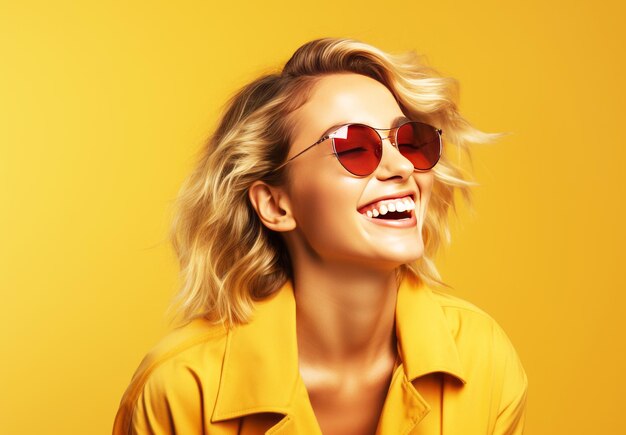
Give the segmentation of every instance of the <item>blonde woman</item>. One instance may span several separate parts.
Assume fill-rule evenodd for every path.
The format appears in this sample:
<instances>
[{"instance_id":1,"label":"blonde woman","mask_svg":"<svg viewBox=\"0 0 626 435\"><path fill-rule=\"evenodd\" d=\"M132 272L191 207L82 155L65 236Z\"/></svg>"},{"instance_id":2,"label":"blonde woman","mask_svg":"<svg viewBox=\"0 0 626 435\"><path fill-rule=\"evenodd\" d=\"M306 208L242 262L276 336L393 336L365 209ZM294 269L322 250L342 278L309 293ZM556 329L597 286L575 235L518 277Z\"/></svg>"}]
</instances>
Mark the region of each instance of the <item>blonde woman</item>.
<instances>
[{"instance_id":1,"label":"blonde woman","mask_svg":"<svg viewBox=\"0 0 626 435\"><path fill-rule=\"evenodd\" d=\"M262 77L246 86L233 98L181 192L173 225L173 242L181 264L182 286L177 301L185 325L168 334L143 360L123 398L115 421L114 434L485 434L522 434L527 384L526 374L507 336L491 317L471 304L444 293L432 259L447 231L447 216L457 191L466 194L470 184L445 150L492 139L469 125L460 115L454 100L455 82L437 75L414 55L392 56L362 42L340 39L320 39L301 46L280 72Z\"/></svg>"}]
</instances>

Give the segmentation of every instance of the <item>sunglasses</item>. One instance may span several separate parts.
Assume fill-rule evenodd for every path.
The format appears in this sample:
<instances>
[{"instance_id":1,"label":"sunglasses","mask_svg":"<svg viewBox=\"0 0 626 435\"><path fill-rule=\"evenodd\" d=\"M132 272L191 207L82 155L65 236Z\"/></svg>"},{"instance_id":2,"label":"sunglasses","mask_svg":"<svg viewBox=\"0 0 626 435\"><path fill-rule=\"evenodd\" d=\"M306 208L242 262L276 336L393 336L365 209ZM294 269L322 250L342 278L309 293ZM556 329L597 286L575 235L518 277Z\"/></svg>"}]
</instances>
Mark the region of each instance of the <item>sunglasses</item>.
<instances>
[{"instance_id":1,"label":"sunglasses","mask_svg":"<svg viewBox=\"0 0 626 435\"><path fill-rule=\"evenodd\" d=\"M440 158L442 150L441 130L427 124L415 121L408 121L396 127L385 129L374 128L363 124L349 124L342 126L333 132L324 136L314 143L279 166L276 170L281 168L294 159L324 141L331 139L334 154L343 167L354 176L366 176L372 174L378 166L382 158L383 140L388 138L404 157L409 160L417 171L427 171L434 167ZM379 131L393 131L393 134L384 138L380 135Z\"/></svg>"}]
</instances>

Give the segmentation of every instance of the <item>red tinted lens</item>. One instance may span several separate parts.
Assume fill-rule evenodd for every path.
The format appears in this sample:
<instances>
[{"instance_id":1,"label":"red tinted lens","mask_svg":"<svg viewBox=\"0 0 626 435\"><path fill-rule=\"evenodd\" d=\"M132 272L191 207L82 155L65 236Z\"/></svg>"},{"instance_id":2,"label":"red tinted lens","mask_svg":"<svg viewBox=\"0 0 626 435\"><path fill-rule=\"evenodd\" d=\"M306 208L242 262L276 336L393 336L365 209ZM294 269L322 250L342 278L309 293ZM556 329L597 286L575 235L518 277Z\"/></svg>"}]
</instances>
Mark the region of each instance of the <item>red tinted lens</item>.
<instances>
[{"instance_id":1,"label":"red tinted lens","mask_svg":"<svg viewBox=\"0 0 626 435\"><path fill-rule=\"evenodd\" d=\"M358 176L363 176L371 174L376 168L381 160L382 148L380 137L376 131L372 128L364 125L357 124L353 124L342 127L332 135L335 151L338 159L342 166L351 173Z\"/></svg>"},{"instance_id":2,"label":"red tinted lens","mask_svg":"<svg viewBox=\"0 0 626 435\"><path fill-rule=\"evenodd\" d=\"M400 126L397 132L397 137L396 141L398 148L402 155L412 162L415 169L420 170L428 170L435 166L439 159L441 154L441 142L440 133L432 126L417 122L409 122Z\"/></svg>"}]
</instances>

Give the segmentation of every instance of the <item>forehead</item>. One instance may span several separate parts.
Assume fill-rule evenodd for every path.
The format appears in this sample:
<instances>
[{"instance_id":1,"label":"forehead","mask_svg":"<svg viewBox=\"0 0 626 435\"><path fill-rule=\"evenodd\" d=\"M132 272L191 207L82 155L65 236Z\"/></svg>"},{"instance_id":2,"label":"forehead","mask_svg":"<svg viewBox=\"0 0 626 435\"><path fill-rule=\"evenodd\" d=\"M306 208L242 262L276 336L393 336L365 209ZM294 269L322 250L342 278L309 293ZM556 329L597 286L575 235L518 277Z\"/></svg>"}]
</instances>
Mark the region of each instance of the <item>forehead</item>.
<instances>
[{"instance_id":1,"label":"forehead","mask_svg":"<svg viewBox=\"0 0 626 435\"><path fill-rule=\"evenodd\" d=\"M356 74L335 74L325 76L318 80L312 89L306 103L293 113L294 129L293 144L297 144L301 141L307 142L314 141L330 127L347 123L361 123L380 128L392 127L395 120L403 114L392 93L381 83L371 78Z\"/></svg>"}]
</instances>

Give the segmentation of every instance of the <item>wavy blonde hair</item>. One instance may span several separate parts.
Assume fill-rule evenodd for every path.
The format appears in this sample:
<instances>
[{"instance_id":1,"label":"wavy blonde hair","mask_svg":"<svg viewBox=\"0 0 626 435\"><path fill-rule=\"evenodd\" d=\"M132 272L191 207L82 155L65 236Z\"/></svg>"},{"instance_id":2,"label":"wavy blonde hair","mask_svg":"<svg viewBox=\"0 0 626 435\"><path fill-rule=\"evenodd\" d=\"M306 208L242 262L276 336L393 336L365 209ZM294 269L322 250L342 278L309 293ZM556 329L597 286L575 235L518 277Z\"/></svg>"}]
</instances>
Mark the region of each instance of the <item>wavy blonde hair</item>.
<instances>
[{"instance_id":1,"label":"wavy blonde hair","mask_svg":"<svg viewBox=\"0 0 626 435\"><path fill-rule=\"evenodd\" d=\"M460 150L469 153L468 144L491 141L495 135L482 133L474 128L460 115L457 105L457 84L454 79L442 77L414 53L392 55L364 43L347 39L325 38L309 42L298 49L280 72L263 76L244 87L229 101L216 130L202 150L197 166L182 187L177 200L171 231L171 239L180 263L181 287L171 307L183 322L199 316L229 326L249 322L256 301L265 298L279 289L292 274L288 251L281 238L262 224L248 199L248 189L257 179L276 186L286 181L287 169L274 170L287 159L293 127L289 115L306 102L315 82L325 75L335 73L356 73L371 77L384 85L392 92L405 115L410 119L423 121L444 130L445 145L454 144ZM442 241L449 239L448 216L454 205L456 191L468 198L471 181L447 150L434 169L435 181L423 228L424 254L416 263L400 266L398 278L409 274L430 285L443 284L432 260Z\"/></svg>"}]
</instances>

